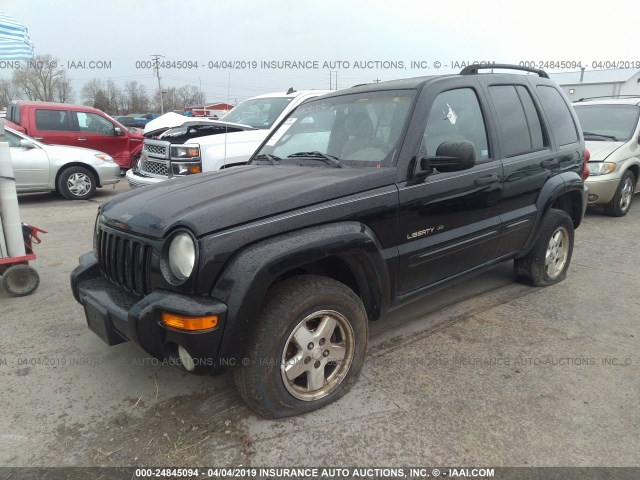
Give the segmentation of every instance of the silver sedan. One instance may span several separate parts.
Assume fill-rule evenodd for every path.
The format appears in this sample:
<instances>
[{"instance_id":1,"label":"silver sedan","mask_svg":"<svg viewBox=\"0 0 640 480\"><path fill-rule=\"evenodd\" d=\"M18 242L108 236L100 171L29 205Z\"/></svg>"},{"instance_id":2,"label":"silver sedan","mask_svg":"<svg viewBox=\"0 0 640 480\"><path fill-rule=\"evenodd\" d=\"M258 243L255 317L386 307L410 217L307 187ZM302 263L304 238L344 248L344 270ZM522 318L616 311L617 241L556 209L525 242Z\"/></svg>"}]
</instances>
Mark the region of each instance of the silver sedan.
<instances>
[{"instance_id":1,"label":"silver sedan","mask_svg":"<svg viewBox=\"0 0 640 480\"><path fill-rule=\"evenodd\" d=\"M30 137L9 128L5 128L6 140L9 144L12 163L18 193L50 191L57 191L65 198L75 200L84 200L93 196L97 187L117 183L120 179L120 168L111 156L99 151L77 147L43 144Z\"/></svg>"}]
</instances>

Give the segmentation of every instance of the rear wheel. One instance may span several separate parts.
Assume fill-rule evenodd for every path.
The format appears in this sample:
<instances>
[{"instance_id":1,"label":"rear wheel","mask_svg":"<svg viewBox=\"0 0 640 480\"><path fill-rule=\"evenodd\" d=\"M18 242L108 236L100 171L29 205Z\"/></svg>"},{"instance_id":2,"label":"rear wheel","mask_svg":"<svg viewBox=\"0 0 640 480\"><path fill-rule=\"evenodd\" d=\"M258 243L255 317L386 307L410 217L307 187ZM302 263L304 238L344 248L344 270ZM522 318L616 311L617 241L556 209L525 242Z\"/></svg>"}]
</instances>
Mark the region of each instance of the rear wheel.
<instances>
[{"instance_id":1,"label":"rear wheel","mask_svg":"<svg viewBox=\"0 0 640 480\"><path fill-rule=\"evenodd\" d=\"M67 199L72 200L85 200L90 198L94 195L96 188L96 180L94 174L86 168L77 166L73 166L67 168L60 173L57 183L57 187L60 194Z\"/></svg>"},{"instance_id":2,"label":"rear wheel","mask_svg":"<svg viewBox=\"0 0 640 480\"><path fill-rule=\"evenodd\" d=\"M367 336L367 320L363 304L357 295L345 285L329 278L312 276L300 276L282 282L269 291L268 300L260 314L249 350L235 371L235 381L241 395L247 404L258 413L268 418L280 418L308 412L333 402L348 392L358 378L366 350Z\"/></svg>"},{"instance_id":3,"label":"rear wheel","mask_svg":"<svg viewBox=\"0 0 640 480\"><path fill-rule=\"evenodd\" d=\"M22 264L12 266L5 270L2 276L2 284L5 290L11 295L15 297L24 296L31 294L37 289L40 280L37 271L28 265Z\"/></svg>"},{"instance_id":4,"label":"rear wheel","mask_svg":"<svg viewBox=\"0 0 640 480\"><path fill-rule=\"evenodd\" d=\"M622 177L618 186L615 194L611 201L604 205L604 211L608 216L621 217L627 214L630 209L633 198L635 192L636 182L635 176L631 171L627 170Z\"/></svg>"},{"instance_id":5,"label":"rear wheel","mask_svg":"<svg viewBox=\"0 0 640 480\"><path fill-rule=\"evenodd\" d=\"M539 237L531 251L524 257L515 260L514 267L515 276L518 281L536 286L545 286L557 283L565 279L572 255L574 240L574 227L571 217L564 210L551 209L548 214L541 229Z\"/></svg>"}]
</instances>

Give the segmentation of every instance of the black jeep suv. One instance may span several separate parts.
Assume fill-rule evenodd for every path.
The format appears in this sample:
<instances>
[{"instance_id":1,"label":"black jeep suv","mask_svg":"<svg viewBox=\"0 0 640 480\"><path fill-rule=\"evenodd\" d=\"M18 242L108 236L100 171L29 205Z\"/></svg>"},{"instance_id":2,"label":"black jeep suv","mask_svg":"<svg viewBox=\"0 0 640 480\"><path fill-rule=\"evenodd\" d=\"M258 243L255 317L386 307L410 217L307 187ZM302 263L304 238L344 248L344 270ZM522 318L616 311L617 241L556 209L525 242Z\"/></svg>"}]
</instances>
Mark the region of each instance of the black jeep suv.
<instances>
[{"instance_id":1,"label":"black jeep suv","mask_svg":"<svg viewBox=\"0 0 640 480\"><path fill-rule=\"evenodd\" d=\"M529 69L528 74L481 73L474 66L456 75L434 76L362 85L313 99L299 106L261 145L249 165L168 182L119 195L101 207L95 224L94 251L82 256L70 279L75 297L84 307L89 328L110 345L132 340L152 355L195 373L209 372L221 366L234 365L238 390L252 408L266 417L283 417L314 410L343 396L357 380L366 351L368 323L406 302L506 260L514 260L516 279L537 286L551 285L564 279L571 259L575 229L581 222L586 207L584 142L570 103L543 71Z\"/></svg>"}]
</instances>

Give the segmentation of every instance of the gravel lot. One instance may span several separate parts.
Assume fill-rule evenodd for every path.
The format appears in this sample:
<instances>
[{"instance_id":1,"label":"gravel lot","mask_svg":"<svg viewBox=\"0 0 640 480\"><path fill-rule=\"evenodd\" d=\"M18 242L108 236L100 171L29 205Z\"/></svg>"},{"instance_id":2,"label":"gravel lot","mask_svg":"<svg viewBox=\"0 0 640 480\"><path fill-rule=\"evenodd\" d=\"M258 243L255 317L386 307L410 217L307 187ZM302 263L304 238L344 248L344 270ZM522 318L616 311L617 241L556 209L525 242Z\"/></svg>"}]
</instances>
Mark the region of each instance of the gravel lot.
<instances>
[{"instance_id":1,"label":"gravel lot","mask_svg":"<svg viewBox=\"0 0 640 480\"><path fill-rule=\"evenodd\" d=\"M123 181L114 188L101 189L92 201L70 202L50 193L20 196L22 220L49 231L36 250L39 259L32 263L42 277L39 289L31 297L11 298L0 290L0 405L0 466L184 465L235 466L337 466L468 465L511 466L640 466L640 338L639 305L640 197L628 216L619 220L606 217L598 210L588 213L583 226L576 231L576 247L568 279L556 286L540 290L513 283L510 263L403 309L373 324L367 362L355 390L338 402L306 416L278 421L259 419L242 404L228 372L211 378L192 376L147 358L143 352L129 343L110 348L86 328L83 312L70 293L69 275L81 253L90 250L92 229L98 204L129 188Z\"/></svg>"}]
</instances>

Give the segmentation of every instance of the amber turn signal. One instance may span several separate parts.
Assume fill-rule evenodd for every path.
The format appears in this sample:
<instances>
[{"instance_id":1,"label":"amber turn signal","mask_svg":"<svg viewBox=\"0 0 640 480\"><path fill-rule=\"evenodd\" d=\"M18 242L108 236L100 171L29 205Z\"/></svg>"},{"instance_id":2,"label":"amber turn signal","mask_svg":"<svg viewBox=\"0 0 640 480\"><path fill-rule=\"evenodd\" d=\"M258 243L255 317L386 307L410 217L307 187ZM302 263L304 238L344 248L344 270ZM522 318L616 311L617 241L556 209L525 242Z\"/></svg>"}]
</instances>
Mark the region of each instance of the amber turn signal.
<instances>
[{"instance_id":1,"label":"amber turn signal","mask_svg":"<svg viewBox=\"0 0 640 480\"><path fill-rule=\"evenodd\" d=\"M202 171L201 165L188 165L187 168L189 174L194 174L201 173Z\"/></svg>"},{"instance_id":2,"label":"amber turn signal","mask_svg":"<svg viewBox=\"0 0 640 480\"><path fill-rule=\"evenodd\" d=\"M216 327L218 323L218 316L214 315L198 317L193 317L183 316L167 312L163 312L161 316L162 322L165 326L181 330L190 331L208 330Z\"/></svg>"}]
</instances>

